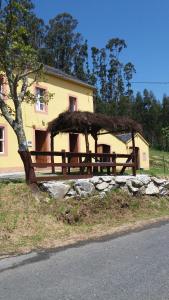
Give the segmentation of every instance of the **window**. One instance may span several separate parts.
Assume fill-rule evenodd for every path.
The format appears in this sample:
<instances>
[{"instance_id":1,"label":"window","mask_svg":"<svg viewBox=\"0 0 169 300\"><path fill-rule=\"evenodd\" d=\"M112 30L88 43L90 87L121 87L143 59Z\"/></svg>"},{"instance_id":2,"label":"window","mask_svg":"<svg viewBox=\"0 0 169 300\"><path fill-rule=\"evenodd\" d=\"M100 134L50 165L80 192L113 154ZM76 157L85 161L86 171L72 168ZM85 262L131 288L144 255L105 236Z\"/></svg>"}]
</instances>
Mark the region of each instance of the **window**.
<instances>
[{"instance_id":1,"label":"window","mask_svg":"<svg viewBox=\"0 0 169 300\"><path fill-rule=\"evenodd\" d=\"M5 150L5 136L4 127L0 127L0 154L4 154Z\"/></svg>"},{"instance_id":2,"label":"window","mask_svg":"<svg viewBox=\"0 0 169 300\"><path fill-rule=\"evenodd\" d=\"M0 93L1 97L4 91L3 90L3 85L4 81L3 83L3 77L0 77Z\"/></svg>"},{"instance_id":3,"label":"window","mask_svg":"<svg viewBox=\"0 0 169 300\"><path fill-rule=\"evenodd\" d=\"M36 88L36 100L37 98L36 103L36 110L42 112L46 111L45 110L45 105L44 101L45 89L40 88Z\"/></svg>"},{"instance_id":4,"label":"window","mask_svg":"<svg viewBox=\"0 0 169 300\"><path fill-rule=\"evenodd\" d=\"M72 112L76 111L76 98L71 96L69 98L69 111Z\"/></svg>"}]
</instances>

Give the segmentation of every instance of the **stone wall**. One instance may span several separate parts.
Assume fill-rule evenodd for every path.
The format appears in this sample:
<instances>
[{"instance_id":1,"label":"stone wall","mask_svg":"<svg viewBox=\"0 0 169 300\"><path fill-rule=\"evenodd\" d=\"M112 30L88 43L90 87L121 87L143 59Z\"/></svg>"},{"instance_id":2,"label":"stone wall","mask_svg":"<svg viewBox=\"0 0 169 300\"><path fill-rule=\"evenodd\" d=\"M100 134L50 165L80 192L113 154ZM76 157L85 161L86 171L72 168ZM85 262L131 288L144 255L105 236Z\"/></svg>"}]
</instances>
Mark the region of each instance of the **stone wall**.
<instances>
[{"instance_id":1,"label":"stone wall","mask_svg":"<svg viewBox=\"0 0 169 300\"><path fill-rule=\"evenodd\" d=\"M53 198L58 199L66 199L72 197L79 199L79 198L83 198L97 194L102 198L109 192L116 189L120 189L133 195L144 195L157 196L155 195L164 196L169 195L169 180L164 179L150 176L146 175L137 175L136 177L132 176L110 176L96 176L89 179L82 179L66 181L53 181L40 183L40 187L43 191L47 191Z\"/></svg>"}]
</instances>

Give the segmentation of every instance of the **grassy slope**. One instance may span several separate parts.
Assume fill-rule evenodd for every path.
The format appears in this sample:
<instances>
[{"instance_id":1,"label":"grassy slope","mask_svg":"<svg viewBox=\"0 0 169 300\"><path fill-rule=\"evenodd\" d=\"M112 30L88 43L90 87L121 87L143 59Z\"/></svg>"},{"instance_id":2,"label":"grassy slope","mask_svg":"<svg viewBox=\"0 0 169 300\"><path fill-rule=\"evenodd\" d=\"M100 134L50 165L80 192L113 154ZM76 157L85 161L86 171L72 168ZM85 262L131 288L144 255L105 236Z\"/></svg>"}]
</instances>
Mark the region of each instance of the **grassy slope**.
<instances>
[{"instance_id":1,"label":"grassy slope","mask_svg":"<svg viewBox=\"0 0 169 300\"><path fill-rule=\"evenodd\" d=\"M110 194L103 200L96 197L83 200L78 200L56 201L47 198L47 195L43 194L43 200L40 204L35 200L27 186L23 183L0 183L0 254L26 252L36 248L42 248L55 247L66 243L99 235L100 234L105 234L117 226L128 223L134 223L135 221L169 215L169 198L164 198L132 197L119 191L114 192Z\"/></svg>"},{"instance_id":2,"label":"grassy slope","mask_svg":"<svg viewBox=\"0 0 169 300\"><path fill-rule=\"evenodd\" d=\"M168 176L169 174L169 152L166 152L153 149L150 149L150 171L149 173L153 175L157 175Z\"/></svg>"}]
</instances>

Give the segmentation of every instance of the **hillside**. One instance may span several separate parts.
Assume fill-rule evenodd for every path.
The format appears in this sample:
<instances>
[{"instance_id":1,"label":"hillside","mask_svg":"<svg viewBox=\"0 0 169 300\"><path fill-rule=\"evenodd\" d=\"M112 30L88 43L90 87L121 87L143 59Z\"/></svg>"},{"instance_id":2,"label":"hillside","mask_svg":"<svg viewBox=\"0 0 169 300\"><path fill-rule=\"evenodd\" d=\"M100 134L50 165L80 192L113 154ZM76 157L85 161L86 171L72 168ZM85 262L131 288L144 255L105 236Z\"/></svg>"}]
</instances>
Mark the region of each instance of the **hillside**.
<instances>
[{"instance_id":1,"label":"hillside","mask_svg":"<svg viewBox=\"0 0 169 300\"><path fill-rule=\"evenodd\" d=\"M161 176L169 175L169 152L162 151L153 149L150 149L150 170L151 171L147 172L153 175L163 175Z\"/></svg>"}]
</instances>

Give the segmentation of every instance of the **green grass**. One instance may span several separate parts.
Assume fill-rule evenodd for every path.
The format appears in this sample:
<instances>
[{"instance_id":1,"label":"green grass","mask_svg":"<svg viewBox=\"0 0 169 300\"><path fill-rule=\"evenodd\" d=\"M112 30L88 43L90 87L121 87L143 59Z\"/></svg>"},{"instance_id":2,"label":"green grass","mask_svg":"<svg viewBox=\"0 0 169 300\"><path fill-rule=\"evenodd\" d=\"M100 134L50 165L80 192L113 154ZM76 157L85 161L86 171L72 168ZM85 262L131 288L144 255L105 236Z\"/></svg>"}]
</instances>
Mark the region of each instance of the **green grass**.
<instances>
[{"instance_id":1,"label":"green grass","mask_svg":"<svg viewBox=\"0 0 169 300\"><path fill-rule=\"evenodd\" d=\"M169 175L169 152L162 151L151 148L150 149L150 169L148 170L137 170L137 174L148 174L153 176L157 176L168 177ZM126 174L131 174L132 172L131 168L130 170L127 170Z\"/></svg>"},{"instance_id":2,"label":"green grass","mask_svg":"<svg viewBox=\"0 0 169 300\"><path fill-rule=\"evenodd\" d=\"M34 249L47 248L60 246L64 244L96 236L103 235L113 230L120 225L127 224L132 224L137 221L150 219L156 217L169 216L169 198L145 197L133 197L119 190L108 194L103 200L96 196L86 199L77 200L72 199L56 201L48 198L45 193L41 194L41 203L36 200L27 186L23 183L11 183L1 183L0 188L0 255L14 253L22 253L30 251Z\"/></svg>"},{"instance_id":3,"label":"green grass","mask_svg":"<svg viewBox=\"0 0 169 300\"><path fill-rule=\"evenodd\" d=\"M162 151L153 149L150 149L150 170L148 172L149 174L157 176L169 176L169 152Z\"/></svg>"}]
</instances>

